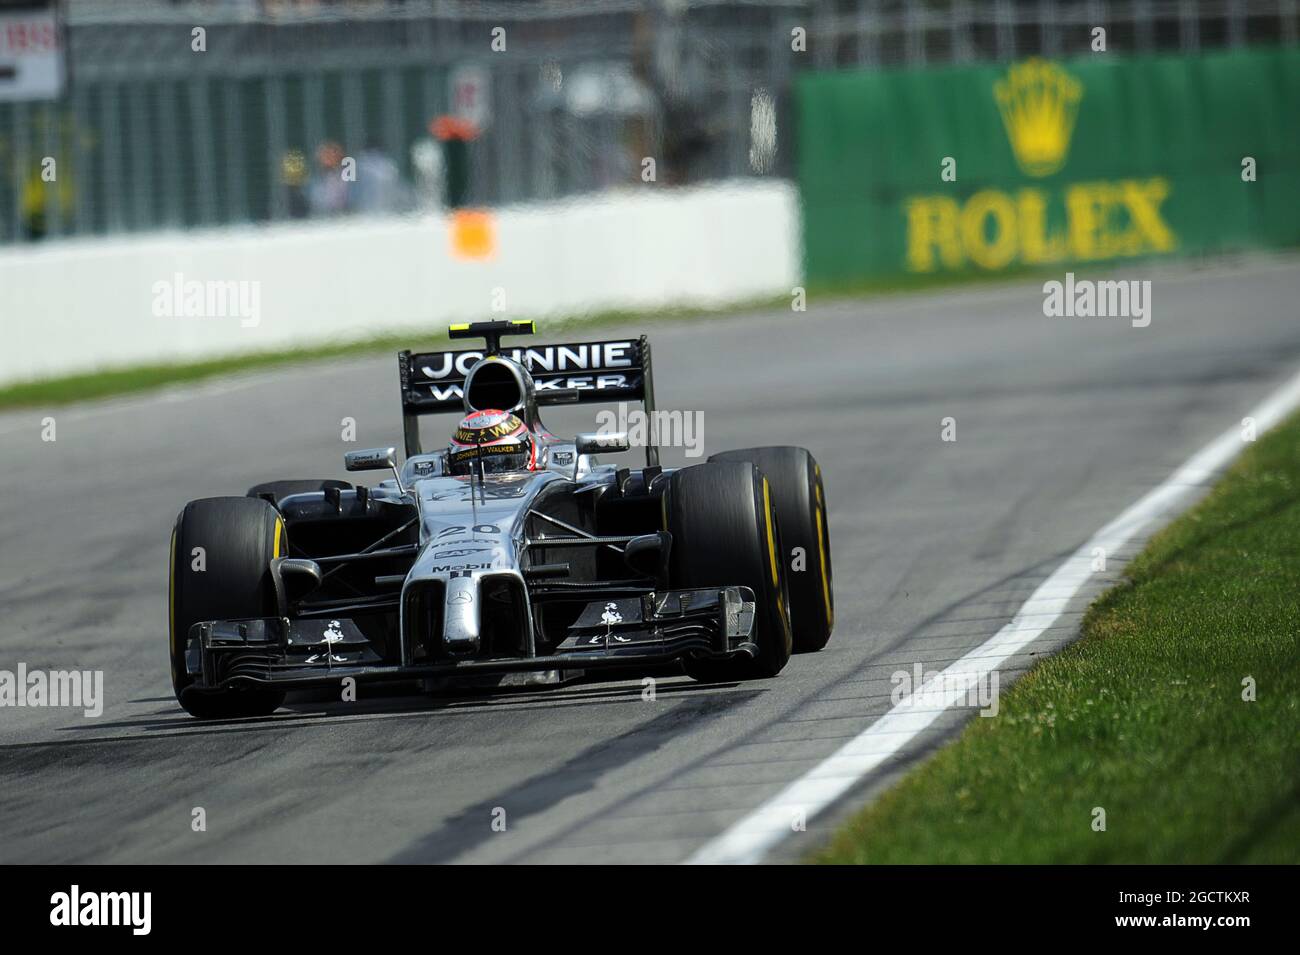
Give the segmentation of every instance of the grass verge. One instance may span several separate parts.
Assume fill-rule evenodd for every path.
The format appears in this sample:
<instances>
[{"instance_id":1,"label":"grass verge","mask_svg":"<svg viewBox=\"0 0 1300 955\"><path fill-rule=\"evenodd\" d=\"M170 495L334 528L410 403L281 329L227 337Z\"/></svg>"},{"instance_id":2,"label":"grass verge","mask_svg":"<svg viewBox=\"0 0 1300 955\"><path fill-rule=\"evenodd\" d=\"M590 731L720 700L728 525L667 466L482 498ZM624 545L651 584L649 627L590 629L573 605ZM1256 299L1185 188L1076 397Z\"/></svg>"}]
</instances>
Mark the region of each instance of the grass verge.
<instances>
[{"instance_id":1,"label":"grass verge","mask_svg":"<svg viewBox=\"0 0 1300 955\"><path fill-rule=\"evenodd\" d=\"M1125 582L1106 593L1087 611L1080 641L1036 666L1002 696L999 716L974 719L957 739L846 824L814 863L1294 863L1300 860L1300 426L1299 415L1254 443L1204 501L1155 537L1127 569ZM1094 807L1105 809L1106 831L1092 830ZM1256 701L1242 700L1247 677L1256 685Z\"/></svg>"}]
</instances>

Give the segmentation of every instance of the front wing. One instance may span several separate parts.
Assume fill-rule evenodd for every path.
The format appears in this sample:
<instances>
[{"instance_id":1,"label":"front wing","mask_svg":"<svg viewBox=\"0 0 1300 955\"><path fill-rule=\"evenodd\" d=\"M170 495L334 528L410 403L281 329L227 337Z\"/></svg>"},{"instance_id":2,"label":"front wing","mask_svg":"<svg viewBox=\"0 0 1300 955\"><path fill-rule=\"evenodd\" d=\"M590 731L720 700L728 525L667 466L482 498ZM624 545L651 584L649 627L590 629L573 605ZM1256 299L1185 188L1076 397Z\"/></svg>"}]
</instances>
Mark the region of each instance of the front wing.
<instances>
[{"instance_id":1,"label":"front wing","mask_svg":"<svg viewBox=\"0 0 1300 955\"><path fill-rule=\"evenodd\" d=\"M427 678L560 670L584 670L663 663L688 657L723 658L758 653L754 640L755 596L748 586L707 589L677 590L589 602L554 653L532 656L446 658L416 665L385 662L350 618L306 619L270 617L206 621L193 624L187 636L186 668L194 679L186 693L240 687L303 688L336 685L345 677L369 683L402 682Z\"/></svg>"}]
</instances>

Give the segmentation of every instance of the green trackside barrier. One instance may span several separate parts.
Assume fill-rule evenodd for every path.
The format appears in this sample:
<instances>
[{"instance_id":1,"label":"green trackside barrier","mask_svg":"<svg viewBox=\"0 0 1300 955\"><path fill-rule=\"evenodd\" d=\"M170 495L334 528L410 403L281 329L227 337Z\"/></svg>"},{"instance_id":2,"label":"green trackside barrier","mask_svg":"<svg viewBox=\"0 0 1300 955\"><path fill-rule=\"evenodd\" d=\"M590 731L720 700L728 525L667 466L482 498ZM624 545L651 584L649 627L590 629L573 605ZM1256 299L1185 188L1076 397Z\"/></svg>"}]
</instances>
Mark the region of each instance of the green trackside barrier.
<instances>
[{"instance_id":1,"label":"green trackside barrier","mask_svg":"<svg viewBox=\"0 0 1300 955\"><path fill-rule=\"evenodd\" d=\"M1095 54L1066 59L929 69L805 74L799 79L799 182L802 201L806 276L809 284L835 287L883 277L974 273L1300 244L1300 49L1256 48L1192 56ZM955 181L943 179L945 157L955 160ZM1253 182L1242 179L1246 157L1253 159Z\"/></svg>"}]
</instances>

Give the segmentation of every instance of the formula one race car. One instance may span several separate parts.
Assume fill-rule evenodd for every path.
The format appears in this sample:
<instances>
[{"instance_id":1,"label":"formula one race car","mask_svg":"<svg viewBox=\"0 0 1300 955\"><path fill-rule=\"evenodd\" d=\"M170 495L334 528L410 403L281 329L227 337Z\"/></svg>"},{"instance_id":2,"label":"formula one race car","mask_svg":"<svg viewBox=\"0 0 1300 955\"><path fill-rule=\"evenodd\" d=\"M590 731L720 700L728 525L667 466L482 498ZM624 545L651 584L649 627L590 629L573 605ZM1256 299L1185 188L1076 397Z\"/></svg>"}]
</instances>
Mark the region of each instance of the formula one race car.
<instances>
[{"instance_id":1,"label":"formula one race car","mask_svg":"<svg viewBox=\"0 0 1300 955\"><path fill-rule=\"evenodd\" d=\"M380 682L419 682L424 688L558 682L601 668L634 668L680 661L688 674L707 682L776 676L794 652L824 647L834 626L830 545L820 468L807 450L790 446L728 451L681 470L660 468L658 447L647 443L645 468L600 465L595 454L630 450L626 433L555 437L540 422L540 404L639 401L650 421L655 414L650 345L646 338L501 350L501 336L532 334L532 323L499 321L452 326L451 338L485 338L483 349L398 355L406 456L400 464L394 448L348 452L347 470L390 470L393 476L370 488L335 480L277 481L252 487L246 496L202 499L187 504L174 524L170 567L170 656L174 689L183 708L200 718L265 715L280 706L288 689ZM445 449L422 451L418 418L438 411L465 416Z\"/></svg>"}]
</instances>

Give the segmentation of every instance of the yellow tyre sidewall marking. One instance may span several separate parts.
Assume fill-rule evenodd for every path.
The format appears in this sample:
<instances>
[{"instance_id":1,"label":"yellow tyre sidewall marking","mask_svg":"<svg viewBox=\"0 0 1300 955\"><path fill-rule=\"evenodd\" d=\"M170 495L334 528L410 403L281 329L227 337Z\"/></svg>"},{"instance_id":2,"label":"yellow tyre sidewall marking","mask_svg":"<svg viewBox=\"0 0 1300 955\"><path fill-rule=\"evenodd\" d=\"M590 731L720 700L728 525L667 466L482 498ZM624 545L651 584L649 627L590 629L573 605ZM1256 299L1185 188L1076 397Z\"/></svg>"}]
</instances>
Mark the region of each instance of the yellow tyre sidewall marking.
<instances>
[{"instance_id":1,"label":"yellow tyre sidewall marking","mask_svg":"<svg viewBox=\"0 0 1300 955\"><path fill-rule=\"evenodd\" d=\"M792 641L792 629L789 625L788 616L784 603L779 574L778 559L775 541L768 479L763 477L763 500L768 548L773 584L778 610L786 624L784 628L787 645Z\"/></svg>"},{"instance_id":2,"label":"yellow tyre sidewall marking","mask_svg":"<svg viewBox=\"0 0 1300 955\"><path fill-rule=\"evenodd\" d=\"M767 539L773 585L776 590L779 603L780 599L779 571L777 559L772 519L768 480L763 478L763 500Z\"/></svg>"},{"instance_id":3,"label":"yellow tyre sidewall marking","mask_svg":"<svg viewBox=\"0 0 1300 955\"><path fill-rule=\"evenodd\" d=\"M824 506L820 481L816 485L816 522L819 550L821 561L821 578L828 628L833 627L834 616L831 601L827 571L828 561L828 555L826 550L824 528Z\"/></svg>"}]
</instances>

